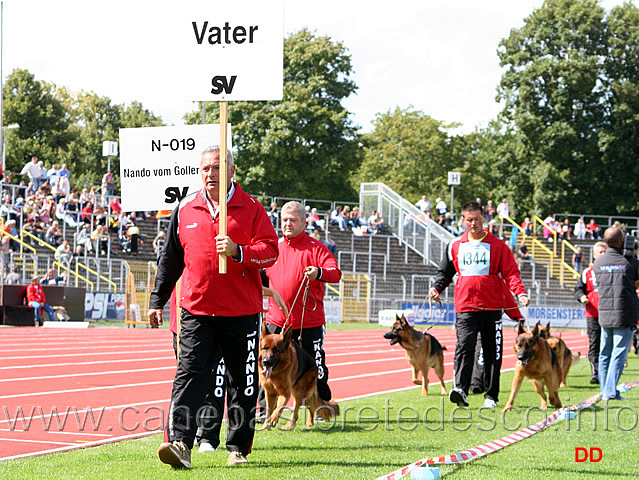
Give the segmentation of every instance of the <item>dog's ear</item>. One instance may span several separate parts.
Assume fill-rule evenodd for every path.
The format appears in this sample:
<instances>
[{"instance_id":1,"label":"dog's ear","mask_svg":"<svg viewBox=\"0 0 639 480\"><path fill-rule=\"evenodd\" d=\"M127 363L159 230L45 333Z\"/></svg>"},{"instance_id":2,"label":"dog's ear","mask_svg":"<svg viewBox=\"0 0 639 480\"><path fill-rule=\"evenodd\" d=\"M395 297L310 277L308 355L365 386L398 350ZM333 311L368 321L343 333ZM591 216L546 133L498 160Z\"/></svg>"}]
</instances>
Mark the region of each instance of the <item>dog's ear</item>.
<instances>
[{"instance_id":1,"label":"dog's ear","mask_svg":"<svg viewBox=\"0 0 639 480\"><path fill-rule=\"evenodd\" d=\"M518 327L517 334L520 335L526 332L525 328L524 327L524 322L518 322Z\"/></svg>"},{"instance_id":2,"label":"dog's ear","mask_svg":"<svg viewBox=\"0 0 639 480\"><path fill-rule=\"evenodd\" d=\"M287 326L283 333L284 341L286 343L290 343L293 334L293 330L291 325L290 325L288 326Z\"/></svg>"},{"instance_id":3,"label":"dog's ear","mask_svg":"<svg viewBox=\"0 0 639 480\"><path fill-rule=\"evenodd\" d=\"M405 325L407 322L406 318L404 314L403 313L400 319L400 323L403 325Z\"/></svg>"},{"instance_id":4,"label":"dog's ear","mask_svg":"<svg viewBox=\"0 0 639 480\"><path fill-rule=\"evenodd\" d=\"M540 332L540 326L539 322L537 322L532 332L533 336L534 337L538 337Z\"/></svg>"},{"instance_id":5,"label":"dog's ear","mask_svg":"<svg viewBox=\"0 0 639 480\"><path fill-rule=\"evenodd\" d=\"M268 330L266 326L266 322L264 321L263 320L262 325L261 336L263 337L269 334Z\"/></svg>"}]
</instances>

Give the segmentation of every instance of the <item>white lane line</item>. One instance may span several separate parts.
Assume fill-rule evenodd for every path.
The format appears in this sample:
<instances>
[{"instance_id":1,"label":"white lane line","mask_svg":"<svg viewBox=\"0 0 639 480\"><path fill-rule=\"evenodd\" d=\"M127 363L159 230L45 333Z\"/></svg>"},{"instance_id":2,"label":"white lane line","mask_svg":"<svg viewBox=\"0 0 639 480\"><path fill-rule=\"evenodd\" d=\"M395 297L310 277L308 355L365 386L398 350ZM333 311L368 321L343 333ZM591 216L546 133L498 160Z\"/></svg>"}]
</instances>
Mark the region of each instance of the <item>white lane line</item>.
<instances>
[{"instance_id":1,"label":"white lane line","mask_svg":"<svg viewBox=\"0 0 639 480\"><path fill-rule=\"evenodd\" d=\"M126 359L93 361L87 362L68 362L62 363L40 364L32 364L0 367L0 370L28 369L34 369L46 367L47 368L52 368L70 366L76 367L86 365L93 365L97 364L100 365L116 363L133 362L139 361L139 359L132 359L128 358ZM162 357L158 357L144 358L144 362L166 360L176 361L174 356L164 356Z\"/></svg>"},{"instance_id":2,"label":"white lane line","mask_svg":"<svg viewBox=\"0 0 639 480\"><path fill-rule=\"evenodd\" d=\"M41 440L31 440L12 438L0 438L0 441L14 442L33 443L37 443L41 444L43 443L55 445L76 446L77 444L78 443L60 442Z\"/></svg>"},{"instance_id":3,"label":"white lane line","mask_svg":"<svg viewBox=\"0 0 639 480\"><path fill-rule=\"evenodd\" d=\"M77 410L73 410L72 412L60 411L57 413L58 417L62 417L66 415L75 415L91 413L98 411L103 411L99 416L98 421L102 422L101 417L103 412L128 409L134 409L147 405L149 405L157 409L159 404L170 403L170 398L165 399L131 403L118 405L88 408ZM0 424L13 422L16 426L18 422L23 423L22 418L14 418L7 418L4 420L0 420ZM29 412L28 416L35 415L32 419L41 418L40 412L36 413L33 409ZM2 431L23 431L25 430L13 429L3 429ZM44 417L52 415L51 411L48 413L43 413ZM136 414L141 412L134 410L132 413ZM142 413L147 413L147 410L142 411ZM5 418L8 411L5 411ZM22 415L24 416L25 412L23 410ZM108 437L113 435L104 435Z\"/></svg>"},{"instance_id":4,"label":"white lane line","mask_svg":"<svg viewBox=\"0 0 639 480\"><path fill-rule=\"evenodd\" d=\"M68 350L76 351L81 348L84 349L95 350L96 348L105 349L121 349L124 347L128 347L128 345L109 344L105 345L103 343L97 344L97 346L95 342L91 343L86 343L81 347L74 346L70 347L48 348L46 350L60 352ZM12 352L38 352L42 351L42 347L37 348L23 349L3 349L3 353ZM138 345L136 346L140 348L153 347L158 347L157 343L151 343L147 344Z\"/></svg>"},{"instance_id":5,"label":"white lane line","mask_svg":"<svg viewBox=\"0 0 639 480\"><path fill-rule=\"evenodd\" d=\"M0 457L0 461L36 456L46 454L72 450L94 446L131 439L139 438L162 433L162 431L155 431L151 432L144 432L133 434L115 437L109 439L93 441L94 442L85 442L79 445L78 444L74 444L59 448L51 449L4 457ZM50 443L41 441L36 443Z\"/></svg>"},{"instance_id":6,"label":"white lane line","mask_svg":"<svg viewBox=\"0 0 639 480\"><path fill-rule=\"evenodd\" d=\"M93 351L84 353L70 354L39 355L29 356L3 357L0 357L0 361L11 360L27 360L32 359L55 358L60 358L88 356L107 355L127 355L145 353L166 353L170 351L167 347L162 349L135 351L127 351L127 350L111 352Z\"/></svg>"},{"instance_id":7,"label":"white lane line","mask_svg":"<svg viewBox=\"0 0 639 480\"><path fill-rule=\"evenodd\" d=\"M0 383L6 382L31 381L40 380L72 378L90 376L113 375L121 374L140 373L142 372L147 373L150 371L167 370L176 369L176 365L172 365L170 366L138 369L124 370L115 370L100 372L91 372L70 374L41 376L37 377L24 377L16 378L0 379Z\"/></svg>"},{"instance_id":8,"label":"white lane line","mask_svg":"<svg viewBox=\"0 0 639 480\"><path fill-rule=\"evenodd\" d=\"M20 398L25 397L40 396L61 394L68 393L73 393L102 390L111 390L115 389L145 386L157 385L169 383L173 384L173 379L168 380L149 382L103 386L99 386L83 388L52 391L47 391L28 393L24 393L0 396L0 399Z\"/></svg>"}]
</instances>

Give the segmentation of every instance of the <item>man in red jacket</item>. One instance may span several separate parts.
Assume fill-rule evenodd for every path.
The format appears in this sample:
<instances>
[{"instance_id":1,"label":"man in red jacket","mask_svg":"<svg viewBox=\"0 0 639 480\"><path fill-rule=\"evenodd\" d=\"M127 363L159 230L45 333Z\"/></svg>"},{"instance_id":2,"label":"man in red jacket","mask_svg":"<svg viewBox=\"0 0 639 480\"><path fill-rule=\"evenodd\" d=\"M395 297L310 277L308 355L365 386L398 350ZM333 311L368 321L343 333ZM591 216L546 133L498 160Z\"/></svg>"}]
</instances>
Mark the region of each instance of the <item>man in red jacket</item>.
<instances>
[{"instance_id":1,"label":"man in red jacket","mask_svg":"<svg viewBox=\"0 0 639 480\"><path fill-rule=\"evenodd\" d=\"M599 295L592 264L581 273L575 287L575 296L579 302L585 305L585 312L589 342L588 358L591 364L591 373L590 384L599 384L598 373L598 364L600 347L601 329L598 319L599 315L598 309L599 299ZM600 257L607 249L607 244L601 241L595 243L592 251L594 260Z\"/></svg>"},{"instance_id":2,"label":"man in red jacket","mask_svg":"<svg viewBox=\"0 0 639 480\"><path fill-rule=\"evenodd\" d=\"M450 242L443 256L434 285L429 292L430 297L439 302L440 293L451 283L454 276L458 275L455 287L455 304L457 341L454 360L454 386L449 395L450 401L460 406L469 406L467 396L471 380L477 336L480 331L484 357L486 390L484 406L490 408L497 407L503 347L501 317L506 301L502 282L506 282L510 290L517 295L522 305L528 306L529 299L520 277L520 272L509 247L501 240L483 229L484 218L479 203L472 201L463 205L462 214L467 231Z\"/></svg>"},{"instance_id":3,"label":"man in red jacket","mask_svg":"<svg viewBox=\"0 0 639 480\"><path fill-rule=\"evenodd\" d=\"M27 302L30 307L34 309L35 322L35 326L39 326L39 321L41 310L43 309L47 312L50 321L55 321L54 312L53 308L48 304L46 302L46 296L37 276L33 277L32 281L27 287Z\"/></svg>"},{"instance_id":4,"label":"man in red jacket","mask_svg":"<svg viewBox=\"0 0 639 480\"><path fill-rule=\"evenodd\" d=\"M305 209L299 202L292 201L285 204L281 210L281 220L283 236L279 241L279 257L276 263L265 271L270 288L278 292L291 312L287 324L293 326L293 338L297 340L301 336L301 347L314 358L318 368L318 394L323 400L330 401L332 396L328 383L328 374L323 347L325 330L324 295L325 290L324 283L338 283L341 278L341 272L338 268L336 259L322 242L315 240L305 233ZM270 333L279 333L287 323L286 313L270 297L268 303L268 312L265 325ZM309 280L309 291L304 305L304 292L299 289L305 280Z\"/></svg>"},{"instance_id":5,"label":"man in red jacket","mask_svg":"<svg viewBox=\"0 0 639 480\"><path fill-rule=\"evenodd\" d=\"M196 435L198 409L203 405L210 386L213 364L221 349L227 371L228 387L229 434L225 443L230 453L228 465L247 463L254 436L254 412L258 390L257 360L259 337L259 325L262 309L262 291L260 268L271 266L278 257L277 236L263 206L231 180L235 171L232 155L228 152L228 184L221 186L219 180L220 156L219 146L206 148L202 155L200 166L203 189L184 198L171 215L166 241L159 257L155 287L150 298L150 309L147 314L152 326L156 327L162 323L162 308L168 300L178 279L182 276L179 302L182 309L179 333L179 355L168 419L168 442L163 443L158 450L160 460L176 468L191 468L190 452ZM228 235L219 235L219 194L221 188L227 193ZM219 274L218 255L229 257L226 274Z\"/></svg>"}]
</instances>

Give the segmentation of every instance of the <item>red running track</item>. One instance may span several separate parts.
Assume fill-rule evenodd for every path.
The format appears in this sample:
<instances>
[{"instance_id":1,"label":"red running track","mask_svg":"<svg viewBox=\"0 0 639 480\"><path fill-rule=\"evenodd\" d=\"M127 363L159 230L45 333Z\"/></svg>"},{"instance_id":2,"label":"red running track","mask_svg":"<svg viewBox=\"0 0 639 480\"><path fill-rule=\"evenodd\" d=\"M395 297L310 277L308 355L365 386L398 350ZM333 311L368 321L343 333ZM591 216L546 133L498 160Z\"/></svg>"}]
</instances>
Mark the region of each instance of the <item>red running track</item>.
<instances>
[{"instance_id":1,"label":"red running track","mask_svg":"<svg viewBox=\"0 0 639 480\"><path fill-rule=\"evenodd\" d=\"M175 366L171 335L168 329L91 328L84 330L19 327L0 329L0 343L4 346L0 356L0 460L4 460L69 450L158 433L164 429ZM389 346L381 330L327 331L325 346L333 396L340 401L413 388L418 396L419 387L412 385L410 370L400 346ZM456 333L451 327L430 330L448 350L445 354L445 380L452 381L452 364ZM505 327L504 332L504 357L502 371L512 370L516 364L512 347L515 335L513 328ZM573 351L586 353L588 338L579 331L565 331L562 337ZM430 391L438 395L440 388L433 386ZM429 382L437 383L433 371Z\"/></svg>"}]
</instances>

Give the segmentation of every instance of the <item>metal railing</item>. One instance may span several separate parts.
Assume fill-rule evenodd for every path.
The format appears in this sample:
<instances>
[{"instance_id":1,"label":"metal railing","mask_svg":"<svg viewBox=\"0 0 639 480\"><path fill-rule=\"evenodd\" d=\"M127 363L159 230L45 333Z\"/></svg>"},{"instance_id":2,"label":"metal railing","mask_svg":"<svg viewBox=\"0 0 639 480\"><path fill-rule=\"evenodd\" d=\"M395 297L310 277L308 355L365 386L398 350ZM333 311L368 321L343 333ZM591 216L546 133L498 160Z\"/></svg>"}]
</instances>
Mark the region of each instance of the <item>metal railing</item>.
<instances>
[{"instance_id":1,"label":"metal railing","mask_svg":"<svg viewBox=\"0 0 639 480\"><path fill-rule=\"evenodd\" d=\"M338 266L343 272L342 263L343 257L347 255L351 257L351 262L353 263L352 270L353 273L362 273L357 271L357 257L367 257L368 266L367 267L367 272L370 276L372 273L372 260L374 256L382 258L383 264L383 277L386 278L387 266L387 255L382 253L376 253L365 251L338 251Z\"/></svg>"},{"instance_id":2,"label":"metal railing","mask_svg":"<svg viewBox=\"0 0 639 480\"><path fill-rule=\"evenodd\" d=\"M411 203L382 183L361 183L360 188L360 208L368 215L373 210L377 210L384 219L384 225L398 240L423 258L424 263L435 266L439 264L447 244L454 238L453 234L439 225Z\"/></svg>"}]
</instances>

